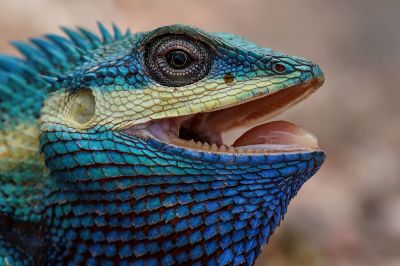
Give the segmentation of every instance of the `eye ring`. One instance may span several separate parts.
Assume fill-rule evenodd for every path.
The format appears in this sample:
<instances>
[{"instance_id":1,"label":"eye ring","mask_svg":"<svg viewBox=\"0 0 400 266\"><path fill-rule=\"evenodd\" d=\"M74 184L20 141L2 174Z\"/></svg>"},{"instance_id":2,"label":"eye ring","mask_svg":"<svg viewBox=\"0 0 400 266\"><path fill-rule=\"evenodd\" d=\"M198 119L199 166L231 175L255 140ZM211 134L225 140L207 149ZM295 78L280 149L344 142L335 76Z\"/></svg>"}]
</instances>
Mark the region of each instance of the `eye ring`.
<instances>
[{"instance_id":1,"label":"eye ring","mask_svg":"<svg viewBox=\"0 0 400 266\"><path fill-rule=\"evenodd\" d=\"M146 70L154 81L164 86L175 87L186 86L204 78L209 72L211 68L214 55L208 44L202 41L190 37L190 36L179 34L166 34L158 37L145 45L144 62Z\"/></svg>"},{"instance_id":2,"label":"eye ring","mask_svg":"<svg viewBox=\"0 0 400 266\"><path fill-rule=\"evenodd\" d=\"M280 73L285 73L287 70L287 68L285 64L281 63L275 63L273 66L273 70L276 72L282 74Z\"/></svg>"}]
</instances>

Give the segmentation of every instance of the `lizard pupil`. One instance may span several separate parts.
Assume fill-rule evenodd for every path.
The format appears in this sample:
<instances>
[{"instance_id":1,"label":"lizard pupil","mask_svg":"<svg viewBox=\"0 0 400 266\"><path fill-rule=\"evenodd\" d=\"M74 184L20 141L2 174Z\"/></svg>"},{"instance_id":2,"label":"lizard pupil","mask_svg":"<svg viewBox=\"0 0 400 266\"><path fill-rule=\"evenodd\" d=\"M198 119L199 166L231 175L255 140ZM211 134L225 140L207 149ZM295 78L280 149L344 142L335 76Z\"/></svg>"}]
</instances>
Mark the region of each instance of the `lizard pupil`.
<instances>
[{"instance_id":1,"label":"lizard pupil","mask_svg":"<svg viewBox=\"0 0 400 266\"><path fill-rule=\"evenodd\" d=\"M183 51L179 50L177 50L170 52L167 56L167 62L173 67L179 69L181 69L187 66L190 62L190 60L188 54Z\"/></svg>"}]
</instances>

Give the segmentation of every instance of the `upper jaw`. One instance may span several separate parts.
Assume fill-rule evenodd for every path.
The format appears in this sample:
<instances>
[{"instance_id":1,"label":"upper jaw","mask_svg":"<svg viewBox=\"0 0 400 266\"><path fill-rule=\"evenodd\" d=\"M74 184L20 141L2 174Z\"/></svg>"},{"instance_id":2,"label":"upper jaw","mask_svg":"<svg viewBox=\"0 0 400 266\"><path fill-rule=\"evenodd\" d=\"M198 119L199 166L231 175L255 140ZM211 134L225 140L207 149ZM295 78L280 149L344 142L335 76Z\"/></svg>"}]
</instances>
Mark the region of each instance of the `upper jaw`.
<instances>
[{"instance_id":1,"label":"upper jaw","mask_svg":"<svg viewBox=\"0 0 400 266\"><path fill-rule=\"evenodd\" d=\"M216 110L184 116L154 120L125 129L124 133L142 138L149 138L166 144L180 147L186 149L217 153L242 154L268 154L302 152L316 151L320 150L315 136L300 127L286 121L278 121L263 124L249 130L237 139L233 144L225 143L221 134L230 129L245 125L253 124L271 117L285 110L294 104L306 98L323 84L323 78L316 78L308 82L287 88L269 95L259 96L245 102Z\"/></svg>"}]
</instances>

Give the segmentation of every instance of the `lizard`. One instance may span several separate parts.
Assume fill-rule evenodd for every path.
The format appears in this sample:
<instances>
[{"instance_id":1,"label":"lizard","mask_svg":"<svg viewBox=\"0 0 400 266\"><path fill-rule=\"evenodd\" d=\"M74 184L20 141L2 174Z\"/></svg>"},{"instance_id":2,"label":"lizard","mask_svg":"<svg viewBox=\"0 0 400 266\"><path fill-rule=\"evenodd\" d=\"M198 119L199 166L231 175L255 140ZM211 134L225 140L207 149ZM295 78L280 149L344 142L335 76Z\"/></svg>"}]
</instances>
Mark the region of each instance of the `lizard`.
<instances>
[{"instance_id":1,"label":"lizard","mask_svg":"<svg viewBox=\"0 0 400 266\"><path fill-rule=\"evenodd\" d=\"M261 47L243 37L231 33L209 32L187 25L171 25L144 32L123 31L114 24L112 31L99 22L99 34L84 28L62 28L65 35L49 34L26 42L14 41L14 45L23 57L0 54L0 256L4 265L252 265L285 215L290 201L308 179L318 171L326 156L315 137L308 131L288 121L264 122L315 92L324 83L324 74L318 65L306 59ZM226 133L240 127L247 128L246 132L229 144Z\"/></svg>"}]
</instances>

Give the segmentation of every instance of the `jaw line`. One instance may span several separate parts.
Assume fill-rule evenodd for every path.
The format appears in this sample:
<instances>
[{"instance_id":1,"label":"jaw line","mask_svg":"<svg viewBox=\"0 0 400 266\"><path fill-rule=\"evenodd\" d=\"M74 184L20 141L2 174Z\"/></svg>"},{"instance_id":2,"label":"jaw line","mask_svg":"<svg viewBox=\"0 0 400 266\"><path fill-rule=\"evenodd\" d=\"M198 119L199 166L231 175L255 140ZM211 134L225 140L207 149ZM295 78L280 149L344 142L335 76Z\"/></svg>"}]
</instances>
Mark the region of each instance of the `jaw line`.
<instances>
[{"instance_id":1,"label":"jaw line","mask_svg":"<svg viewBox=\"0 0 400 266\"><path fill-rule=\"evenodd\" d=\"M299 153L321 151L318 146L304 149L303 148L287 150L276 147L272 149L270 144L269 149L245 147L235 147L218 142L209 143L205 141L186 140L179 137L179 132L181 125L193 119L197 116L202 117L201 122L196 126L204 128L200 131L205 131L221 135L222 132L235 128L253 125L271 118L282 112L311 95L314 92L323 84L323 79L317 78L302 84L292 86L267 95L260 95L233 105L217 108L211 111L198 113L190 115L153 120L145 123L136 125L121 131L130 136L138 137L144 139L151 139L169 146L201 152L256 155L262 155L292 153ZM226 119L226 117L232 117L237 111L241 112L238 119Z\"/></svg>"}]
</instances>

